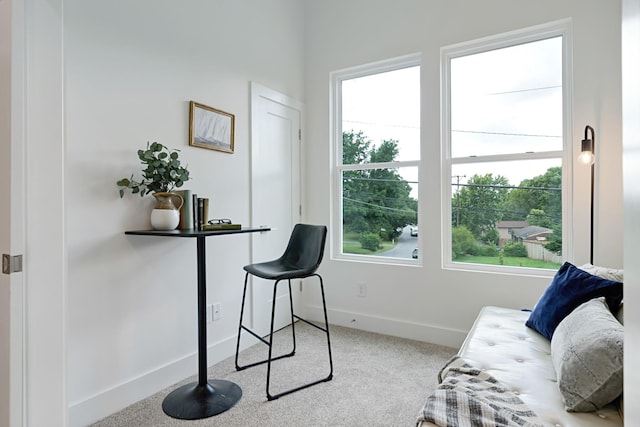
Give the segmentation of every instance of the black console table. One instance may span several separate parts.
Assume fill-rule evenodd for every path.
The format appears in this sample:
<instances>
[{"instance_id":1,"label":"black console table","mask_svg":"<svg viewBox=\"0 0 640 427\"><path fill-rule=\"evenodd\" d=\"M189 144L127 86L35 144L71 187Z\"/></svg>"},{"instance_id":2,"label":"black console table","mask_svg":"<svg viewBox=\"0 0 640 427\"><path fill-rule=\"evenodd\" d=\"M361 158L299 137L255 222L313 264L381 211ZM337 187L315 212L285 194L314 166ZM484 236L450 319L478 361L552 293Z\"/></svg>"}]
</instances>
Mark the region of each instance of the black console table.
<instances>
[{"instance_id":1,"label":"black console table","mask_svg":"<svg viewBox=\"0 0 640 427\"><path fill-rule=\"evenodd\" d=\"M206 267L205 238L211 236L215 236L269 231L270 228L260 227L262 228L245 228L233 230L200 231L192 230L173 230L169 231L153 230L125 231L126 235L134 235L191 238L196 238L197 245L198 325L198 381L180 387L170 393L164 400L162 406L165 413L173 418L192 420L205 418L222 413L236 404L242 396L242 390L237 384L224 380L207 380L207 335L206 312Z\"/></svg>"}]
</instances>

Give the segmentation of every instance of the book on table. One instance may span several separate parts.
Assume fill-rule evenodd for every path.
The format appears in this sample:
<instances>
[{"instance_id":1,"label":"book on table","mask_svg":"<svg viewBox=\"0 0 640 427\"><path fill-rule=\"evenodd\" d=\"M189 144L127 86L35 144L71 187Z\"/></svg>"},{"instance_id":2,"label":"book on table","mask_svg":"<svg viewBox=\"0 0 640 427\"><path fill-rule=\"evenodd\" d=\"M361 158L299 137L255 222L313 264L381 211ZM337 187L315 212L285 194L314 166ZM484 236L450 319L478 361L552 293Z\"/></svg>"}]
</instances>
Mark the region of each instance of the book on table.
<instances>
[{"instance_id":1,"label":"book on table","mask_svg":"<svg viewBox=\"0 0 640 427\"><path fill-rule=\"evenodd\" d=\"M200 227L202 231L225 230L232 230L241 229L241 224L225 223L212 223L214 224L208 223L210 224L204 224Z\"/></svg>"}]
</instances>

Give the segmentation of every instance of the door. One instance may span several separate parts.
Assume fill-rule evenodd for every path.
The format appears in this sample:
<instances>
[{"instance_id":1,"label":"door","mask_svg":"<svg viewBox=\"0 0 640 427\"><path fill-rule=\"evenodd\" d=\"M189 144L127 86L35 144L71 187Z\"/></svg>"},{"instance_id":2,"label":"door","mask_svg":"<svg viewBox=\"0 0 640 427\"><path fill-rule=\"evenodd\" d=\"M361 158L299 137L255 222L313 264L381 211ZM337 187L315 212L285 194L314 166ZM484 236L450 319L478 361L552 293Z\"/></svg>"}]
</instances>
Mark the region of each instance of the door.
<instances>
[{"instance_id":1,"label":"door","mask_svg":"<svg viewBox=\"0 0 640 427\"><path fill-rule=\"evenodd\" d=\"M252 207L252 226L267 225L272 230L252 237L252 262L268 261L279 257L286 248L293 226L300 221L301 214L300 185L300 152L302 105L282 94L252 82L251 90L252 94L251 113L252 117L251 163ZM251 282L252 320L252 327L258 334L265 335L269 332L271 310L273 297L273 282L253 277ZM279 284L276 306L276 329L280 329L290 323L289 305L286 283ZM296 281L293 287L294 304L300 292Z\"/></svg>"},{"instance_id":2,"label":"door","mask_svg":"<svg viewBox=\"0 0 640 427\"><path fill-rule=\"evenodd\" d=\"M42 426L60 427L68 425L65 366L66 330L66 262L64 195L65 184L64 99L63 7L64 0L48 0L12 1L0 0L0 40L9 32L10 52L6 53L6 45L0 49L0 93L7 87L6 78L10 78L10 100L0 96L0 145L4 151L0 154L0 188L4 204L0 211L0 242L3 254L24 255L23 273L0 274L0 286L10 287L10 312L2 317L9 318L10 330L10 426ZM7 13L11 15L10 24L6 25Z\"/></svg>"}]
</instances>

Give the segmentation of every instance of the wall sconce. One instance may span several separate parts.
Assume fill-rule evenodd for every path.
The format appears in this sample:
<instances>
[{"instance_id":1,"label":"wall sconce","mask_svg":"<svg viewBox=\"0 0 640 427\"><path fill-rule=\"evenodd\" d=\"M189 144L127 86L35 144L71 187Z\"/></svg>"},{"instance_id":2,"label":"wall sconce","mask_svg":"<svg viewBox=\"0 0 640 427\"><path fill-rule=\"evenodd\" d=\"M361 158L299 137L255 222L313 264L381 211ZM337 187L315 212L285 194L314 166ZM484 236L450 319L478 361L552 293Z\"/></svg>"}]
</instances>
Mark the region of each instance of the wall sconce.
<instances>
[{"instance_id":1,"label":"wall sconce","mask_svg":"<svg viewBox=\"0 0 640 427\"><path fill-rule=\"evenodd\" d=\"M581 144L581 153L578 159L585 164L591 167L590 170L591 187L590 192L590 263L593 264L594 244L594 180L595 172L594 168L595 162L595 131L591 126L587 125L584 132L585 134ZM591 134L591 138L589 138L589 133Z\"/></svg>"},{"instance_id":2,"label":"wall sconce","mask_svg":"<svg viewBox=\"0 0 640 427\"><path fill-rule=\"evenodd\" d=\"M581 153L579 156L580 161L587 165L593 165L595 162L595 134L594 130L591 126L587 125L585 128L585 135L582 141L581 146ZM592 139L590 139L588 137L589 130L591 133Z\"/></svg>"}]
</instances>

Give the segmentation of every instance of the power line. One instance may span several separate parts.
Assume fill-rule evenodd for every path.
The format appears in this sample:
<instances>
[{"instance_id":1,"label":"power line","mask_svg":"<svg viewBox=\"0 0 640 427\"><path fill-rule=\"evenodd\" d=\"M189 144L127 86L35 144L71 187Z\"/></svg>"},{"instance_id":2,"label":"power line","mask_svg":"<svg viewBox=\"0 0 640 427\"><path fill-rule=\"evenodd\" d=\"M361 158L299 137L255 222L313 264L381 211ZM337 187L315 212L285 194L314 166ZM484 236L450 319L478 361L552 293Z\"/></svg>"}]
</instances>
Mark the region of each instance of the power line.
<instances>
[{"instance_id":1,"label":"power line","mask_svg":"<svg viewBox=\"0 0 640 427\"><path fill-rule=\"evenodd\" d=\"M351 180L356 181L372 181L385 182L402 183L417 184L420 182L416 181L411 181L400 179L391 179L373 178L369 178L347 177L343 177L343 181Z\"/></svg>"},{"instance_id":2,"label":"power line","mask_svg":"<svg viewBox=\"0 0 640 427\"><path fill-rule=\"evenodd\" d=\"M451 183L452 186L468 187L498 189L521 189L525 190L546 191L560 191L563 189L559 188L535 187L525 187L509 185L487 184L455 184Z\"/></svg>"},{"instance_id":3,"label":"power line","mask_svg":"<svg viewBox=\"0 0 640 427\"><path fill-rule=\"evenodd\" d=\"M531 215L542 218L542 217L547 218L554 220L559 221L561 220L561 216L554 214L550 213L538 214L533 214L522 211L509 210L497 208L493 208L478 206L471 206L463 205L459 208L463 211L484 212L499 212L505 214L510 214L514 216L526 217Z\"/></svg>"},{"instance_id":4,"label":"power line","mask_svg":"<svg viewBox=\"0 0 640 427\"><path fill-rule=\"evenodd\" d=\"M352 202L353 203L365 205L373 207L377 209L383 210L387 210L405 213L416 214L417 214L417 212L412 210L406 210L393 208L377 205L371 203L360 201L354 199L343 197L343 200Z\"/></svg>"},{"instance_id":5,"label":"power line","mask_svg":"<svg viewBox=\"0 0 640 427\"><path fill-rule=\"evenodd\" d=\"M416 129L420 129L420 127L418 126L401 125L397 124L388 124L362 121L348 120L342 119L343 123L350 123L363 124L376 126L391 127L399 128Z\"/></svg>"},{"instance_id":6,"label":"power line","mask_svg":"<svg viewBox=\"0 0 640 427\"><path fill-rule=\"evenodd\" d=\"M368 192L360 192L362 191L355 192L346 190L342 193L346 195L351 195L355 197L360 197L361 200L366 199L378 201L382 201L401 202L407 201L406 197L400 198L402 197L386 197L372 193ZM414 198L410 197L408 198L413 201L418 201Z\"/></svg>"},{"instance_id":7,"label":"power line","mask_svg":"<svg viewBox=\"0 0 640 427\"><path fill-rule=\"evenodd\" d=\"M456 129L450 131L453 132L463 133L482 134L495 135L508 136L529 137L548 138L562 138L562 135L554 135L534 134L512 133L500 132L484 131L462 130L454 130Z\"/></svg>"},{"instance_id":8,"label":"power line","mask_svg":"<svg viewBox=\"0 0 640 427\"><path fill-rule=\"evenodd\" d=\"M553 89L562 88L562 85L556 85L554 86L550 86L534 88L525 89L509 91L501 92L489 93L486 95L498 95L507 94L518 93L534 91L544 90L548 90Z\"/></svg>"}]
</instances>

